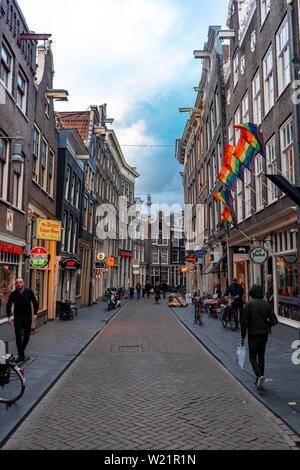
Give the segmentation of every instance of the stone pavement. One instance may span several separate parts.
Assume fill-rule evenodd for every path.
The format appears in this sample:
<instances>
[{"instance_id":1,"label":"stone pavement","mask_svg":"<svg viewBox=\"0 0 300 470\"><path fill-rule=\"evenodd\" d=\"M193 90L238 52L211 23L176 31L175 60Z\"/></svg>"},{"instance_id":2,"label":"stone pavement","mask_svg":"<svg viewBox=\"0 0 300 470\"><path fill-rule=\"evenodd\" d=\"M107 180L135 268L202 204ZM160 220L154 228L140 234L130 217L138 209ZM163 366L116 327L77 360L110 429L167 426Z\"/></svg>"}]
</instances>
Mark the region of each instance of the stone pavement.
<instances>
[{"instance_id":1,"label":"stone pavement","mask_svg":"<svg viewBox=\"0 0 300 470\"><path fill-rule=\"evenodd\" d=\"M178 318L225 367L266 406L274 413L283 420L300 436L300 365L297 366L292 363L292 355L294 351L284 343L271 336L268 344L266 358L266 382L265 391L258 393L253 385L254 380L254 376L252 368L248 358L247 359L245 372L241 370L235 361L237 346L240 342L240 329L236 332L232 332L229 328L225 330L220 322L206 315L204 317L204 326L194 325L194 307L190 306L186 309L172 309Z\"/></svg>"},{"instance_id":2,"label":"stone pavement","mask_svg":"<svg viewBox=\"0 0 300 470\"><path fill-rule=\"evenodd\" d=\"M72 321L65 322L57 320L50 322L38 330L36 335L31 337L29 345L26 353L32 359L25 365L26 377L26 388L24 396L12 407L7 409L4 404L0 404L0 447L3 442L47 392L52 385L64 372L94 337L105 327L107 323L118 311L106 312L107 307L105 302L87 309L80 310L78 316ZM15 343L9 344L9 352L16 353Z\"/></svg>"},{"instance_id":3,"label":"stone pavement","mask_svg":"<svg viewBox=\"0 0 300 470\"><path fill-rule=\"evenodd\" d=\"M200 344L180 323L169 309L163 305L156 306L152 299L131 302L115 317L71 366L5 445L3 449L41 449L160 450L243 449L295 449L298 438L292 431L262 405L214 358Z\"/></svg>"}]
</instances>

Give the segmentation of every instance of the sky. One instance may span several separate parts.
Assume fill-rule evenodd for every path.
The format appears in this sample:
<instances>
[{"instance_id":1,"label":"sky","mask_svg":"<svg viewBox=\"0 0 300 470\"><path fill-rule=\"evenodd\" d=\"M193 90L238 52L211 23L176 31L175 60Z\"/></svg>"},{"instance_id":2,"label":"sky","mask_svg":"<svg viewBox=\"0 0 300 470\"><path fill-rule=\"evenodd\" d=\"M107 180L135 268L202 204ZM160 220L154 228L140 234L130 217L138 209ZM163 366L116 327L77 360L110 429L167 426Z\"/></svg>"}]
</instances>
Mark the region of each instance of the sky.
<instances>
[{"instance_id":1,"label":"sky","mask_svg":"<svg viewBox=\"0 0 300 470\"><path fill-rule=\"evenodd\" d=\"M193 107L196 96L193 88L198 85L201 74L201 61L193 59L193 50L202 48L207 39L209 25L225 26L229 0L130 0L87 0L83 1L65 0L18 0L30 30L40 33L52 33L55 70L55 88L67 89L70 95L68 103L56 103L56 111L82 111L93 105L107 103L108 117L116 119L113 125L127 162L138 169L140 176L136 185L136 195L144 198L150 193L155 204L174 204L183 202L183 189L180 174L182 168L175 158L175 141L182 135L188 116L177 111L181 107Z\"/></svg>"}]
</instances>

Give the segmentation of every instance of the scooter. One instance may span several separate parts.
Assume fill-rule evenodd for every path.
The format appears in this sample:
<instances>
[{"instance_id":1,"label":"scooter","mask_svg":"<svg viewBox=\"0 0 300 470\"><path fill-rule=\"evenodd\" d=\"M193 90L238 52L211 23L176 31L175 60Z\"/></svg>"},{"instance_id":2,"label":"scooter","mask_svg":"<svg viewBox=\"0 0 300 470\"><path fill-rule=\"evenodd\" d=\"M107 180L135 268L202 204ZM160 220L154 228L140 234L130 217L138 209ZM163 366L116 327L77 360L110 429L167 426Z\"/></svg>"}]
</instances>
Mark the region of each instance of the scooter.
<instances>
[{"instance_id":1,"label":"scooter","mask_svg":"<svg viewBox=\"0 0 300 470\"><path fill-rule=\"evenodd\" d=\"M121 306L121 302L117 295L114 293L112 293L108 299L108 311L112 310L116 308L120 308Z\"/></svg>"}]
</instances>

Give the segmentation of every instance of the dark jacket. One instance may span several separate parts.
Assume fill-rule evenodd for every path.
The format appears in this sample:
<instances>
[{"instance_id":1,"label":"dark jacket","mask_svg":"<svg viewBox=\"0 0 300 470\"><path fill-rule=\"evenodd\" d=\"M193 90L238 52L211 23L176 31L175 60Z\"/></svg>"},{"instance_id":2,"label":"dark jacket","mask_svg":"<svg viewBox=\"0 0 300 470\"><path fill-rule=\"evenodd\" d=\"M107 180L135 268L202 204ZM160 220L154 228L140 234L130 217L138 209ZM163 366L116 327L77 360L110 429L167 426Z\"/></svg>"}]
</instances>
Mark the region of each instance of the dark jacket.
<instances>
[{"instance_id":1,"label":"dark jacket","mask_svg":"<svg viewBox=\"0 0 300 470\"><path fill-rule=\"evenodd\" d=\"M12 317L11 308L14 303L14 317L25 317L32 316L32 304L34 308L34 314L37 315L38 311L38 303L33 291L29 289L25 289L22 294L17 290L12 293L9 298L6 308L8 318Z\"/></svg>"},{"instance_id":2,"label":"dark jacket","mask_svg":"<svg viewBox=\"0 0 300 470\"><path fill-rule=\"evenodd\" d=\"M263 300L263 289L259 286L254 286L249 293L253 300L247 303L244 309L244 313L242 317L242 322L241 326L242 334L242 338L245 339L248 331L248 335L264 335L269 334L272 323L277 323L277 317L273 311L272 306Z\"/></svg>"},{"instance_id":3,"label":"dark jacket","mask_svg":"<svg viewBox=\"0 0 300 470\"><path fill-rule=\"evenodd\" d=\"M244 294L244 290L242 286L239 284L232 284L227 290L225 295L227 296L230 294L231 297L234 297L239 296L240 300L242 300Z\"/></svg>"}]
</instances>

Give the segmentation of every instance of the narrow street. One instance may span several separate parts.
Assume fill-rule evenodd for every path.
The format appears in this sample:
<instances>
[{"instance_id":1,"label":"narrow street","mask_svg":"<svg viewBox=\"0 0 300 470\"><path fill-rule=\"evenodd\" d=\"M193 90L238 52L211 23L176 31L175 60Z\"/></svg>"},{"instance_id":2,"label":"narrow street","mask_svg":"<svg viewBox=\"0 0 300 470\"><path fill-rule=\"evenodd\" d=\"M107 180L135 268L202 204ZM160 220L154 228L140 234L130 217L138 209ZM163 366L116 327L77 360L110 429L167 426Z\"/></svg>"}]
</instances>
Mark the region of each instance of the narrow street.
<instances>
[{"instance_id":1,"label":"narrow street","mask_svg":"<svg viewBox=\"0 0 300 470\"><path fill-rule=\"evenodd\" d=\"M294 449L297 438L284 424L259 403L218 363L180 323L172 312L163 305L156 306L152 300L132 301L114 318L72 366L6 444L3 449L57 449L150 450L253 449Z\"/></svg>"}]
</instances>

